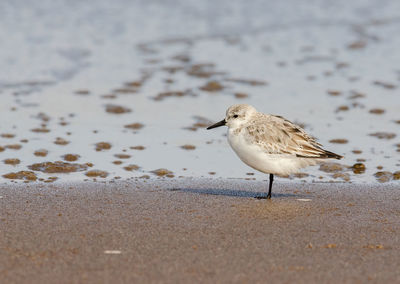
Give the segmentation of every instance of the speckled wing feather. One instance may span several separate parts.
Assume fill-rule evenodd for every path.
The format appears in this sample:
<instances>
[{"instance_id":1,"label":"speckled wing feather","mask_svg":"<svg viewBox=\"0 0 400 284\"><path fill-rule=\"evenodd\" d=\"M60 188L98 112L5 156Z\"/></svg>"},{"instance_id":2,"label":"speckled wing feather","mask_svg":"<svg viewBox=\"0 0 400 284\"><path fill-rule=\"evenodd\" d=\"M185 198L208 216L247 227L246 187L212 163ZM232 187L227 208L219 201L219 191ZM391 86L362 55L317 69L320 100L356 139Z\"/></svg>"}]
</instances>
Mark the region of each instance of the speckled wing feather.
<instances>
[{"instance_id":1,"label":"speckled wing feather","mask_svg":"<svg viewBox=\"0 0 400 284\"><path fill-rule=\"evenodd\" d=\"M250 143L256 144L262 148L267 154L275 154L290 155L305 158L341 158L341 156L325 150L321 148L322 145L317 142L315 138L309 135L300 127L282 117L262 114L257 114L256 119L251 121L248 125L244 127L243 131L247 131L249 135L245 135L248 137Z\"/></svg>"}]
</instances>

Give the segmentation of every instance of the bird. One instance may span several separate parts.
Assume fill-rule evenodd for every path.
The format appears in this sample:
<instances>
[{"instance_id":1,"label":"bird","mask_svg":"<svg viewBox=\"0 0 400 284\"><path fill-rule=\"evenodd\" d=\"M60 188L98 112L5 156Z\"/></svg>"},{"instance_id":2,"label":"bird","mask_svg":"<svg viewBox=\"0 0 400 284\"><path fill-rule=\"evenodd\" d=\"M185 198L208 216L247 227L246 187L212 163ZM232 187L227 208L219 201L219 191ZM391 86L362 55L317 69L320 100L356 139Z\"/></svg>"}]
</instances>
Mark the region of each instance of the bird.
<instances>
[{"instance_id":1,"label":"bird","mask_svg":"<svg viewBox=\"0 0 400 284\"><path fill-rule=\"evenodd\" d=\"M231 147L240 159L250 167L263 173L269 174L269 180L268 195L256 196L257 199L271 199L272 193L272 186L274 179L274 175L288 175L296 172L301 168L318 164L328 159L342 159L343 156L323 149L321 144L317 142L316 138L306 133L304 129L281 116L277 115L265 114L257 111L253 106L246 104L236 104L228 108L224 119L206 128L208 130L223 126L228 126L228 141Z\"/></svg>"}]
</instances>

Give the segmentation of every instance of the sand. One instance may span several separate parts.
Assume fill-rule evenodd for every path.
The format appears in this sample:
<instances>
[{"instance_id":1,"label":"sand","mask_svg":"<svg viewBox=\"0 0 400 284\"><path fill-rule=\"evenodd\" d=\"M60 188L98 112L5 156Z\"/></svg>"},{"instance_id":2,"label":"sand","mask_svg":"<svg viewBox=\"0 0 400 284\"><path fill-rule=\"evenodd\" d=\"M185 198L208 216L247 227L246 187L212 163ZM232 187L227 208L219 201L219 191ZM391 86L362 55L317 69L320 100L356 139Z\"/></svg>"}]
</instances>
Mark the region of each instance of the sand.
<instances>
[{"instance_id":1,"label":"sand","mask_svg":"<svg viewBox=\"0 0 400 284\"><path fill-rule=\"evenodd\" d=\"M3 283L229 283L335 283L342 282L394 283L400 281L400 207L400 189L397 185L302 184L279 181L275 184L272 201L252 198L265 189L266 183L258 181L195 179L161 179L149 182L137 181L109 183L39 184L0 185L0 277Z\"/></svg>"}]
</instances>

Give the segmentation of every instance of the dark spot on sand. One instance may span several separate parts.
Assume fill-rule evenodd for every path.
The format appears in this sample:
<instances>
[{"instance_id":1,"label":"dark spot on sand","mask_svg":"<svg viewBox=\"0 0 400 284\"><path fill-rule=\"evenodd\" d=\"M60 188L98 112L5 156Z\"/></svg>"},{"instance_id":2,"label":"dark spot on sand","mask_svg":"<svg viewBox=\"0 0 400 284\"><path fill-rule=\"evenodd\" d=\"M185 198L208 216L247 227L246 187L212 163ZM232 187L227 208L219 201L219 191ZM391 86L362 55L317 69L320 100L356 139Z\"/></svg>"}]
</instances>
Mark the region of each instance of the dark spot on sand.
<instances>
[{"instance_id":1,"label":"dark spot on sand","mask_svg":"<svg viewBox=\"0 0 400 284\"><path fill-rule=\"evenodd\" d=\"M378 171L380 172L376 172L374 175L377 179L378 181L382 183L390 181L393 177L393 174L391 172L385 171Z\"/></svg>"},{"instance_id":2,"label":"dark spot on sand","mask_svg":"<svg viewBox=\"0 0 400 284\"><path fill-rule=\"evenodd\" d=\"M124 125L125 128L136 130L143 128L145 126L141 123L134 123L130 124Z\"/></svg>"},{"instance_id":3,"label":"dark spot on sand","mask_svg":"<svg viewBox=\"0 0 400 284\"><path fill-rule=\"evenodd\" d=\"M76 89L75 94L80 95L89 95L90 93L90 91L86 89L80 89L82 90L77 90Z\"/></svg>"},{"instance_id":4,"label":"dark spot on sand","mask_svg":"<svg viewBox=\"0 0 400 284\"><path fill-rule=\"evenodd\" d=\"M69 163L60 161L57 161L53 162L46 162L33 164L27 167L30 169L34 171L40 171L46 173L66 173L83 171L87 169L88 165L88 164Z\"/></svg>"},{"instance_id":5,"label":"dark spot on sand","mask_svg":"<svg viewBox=\"0 0 400 284\"><path fill-rule=\"evenodd\" d=\"M21 161L17 158L11 158L3 160L4 164L15 165L19 164L20 162Z\"/></svg>"},{"instance_id":6,"label":"dark spot on sand","mask_svg":"<svg viewBox=\"0 0 400 284\"><path fill-rule=\"evenodd\" d=\"M117 95L113 94L109 94L105 95L102 95L101 98L106 99L116 99L117 97Z\"/></svg>"},{"instance_id":7,"label":"dark spot on sand","mask_svg":"<svg viewBox=\"0 0 400 284\"><path fill-rule=\"evenodd\" d=\"M214 70L215 65L212 63L203 63L201 64L195 64L190 66L189 69L187 69L186 73L187 75L201 78L209 78L215 75L221 75L225 73L221 72L218 72Z\"/></svg>"},{"instance_id":8,"label":"dark spot on sand","mask_svg":"<svg viewBox=\"0 0 400 284\"><path fill-rule=\"evenodd\" d=\"M355 49L360 49L365 48L367 44L366 41L362 40L357 40L353 42L349 44L348 44L347 48L357 50Z\"/></svg>"},{"instance_id":9,"label":"dark spot on sand","mask_svg":"<svg viewBox=\"0 0 400 284\"><path fill-rule=\"evenodd\" d=\"M61 145L63 146L69 144L70 142L60 137L57 137L55 141L54 140L54 144Z\"/></svg>"},{"instance_id":10,"label":"dark spot on sand","mask_svg":"<svg viewBox=\"0 0 400 284\"><path fill-rule=\"evenodd\" d=\"M18 171L20 172L16 172L5 174L3 176L4 178L11 179L17 179L30 181L34 181L38 178L37 177L34 172L28 171Z\"/></svg>"},{"instance_id":11,"label":"dark spot on sand","mask_svg":"<svg viewBox=\"0 0 400 284\"><path fill-rule=\"evenodd\" d=\"M179 147L185 150L194 150L196 147L194 145L186 144Z\"/></svg>"},{"instance_id":12,"label":"dark spot on sand","mask_svg":"<svg viewBox=\"0 0 400 284\"><path fill-rule=\"evenodd\" d=\"M385 110L383 109L378 108L374 108L370 110L369 113L374 114L381 114L385 113Z\"/></svg>"},{"instance_id":13,"label":"dark spot on sand","mask_svg":"<svg viewBox=\"0 0 400 284\"><path fill-rule=\"evenodd\" d=\"M89 177L97 177L106 178L108 176L108 172L99 170L91 170L85 173L85 175Z\"/></svg>"},{"instance_id":14,"label":"dark spot on sand","mask_svg":"<svg viewBox=\"0 0 400 284\"><path fill-rule=\"evenodd\" d=\"M190 56L183 54L179 54L177 55L172 57L173 60L180 61L185 63L190 62L191 58L190 60Z\"/></svg>"},{"instance_id":15,"label":"dark spot on sand","mask_svg":"<svg viewBox=\"0 0 400 284\"><path fill-rule=\"evenodd\" d=\"M353 165L352 168L354 174L361 174L365 172L366 168L364 164L362 163L357 163Z\"/></svg>"},{"instance_id":16,"label":"dark spot on sand","mask_svg":"<svg viewBox=\"0 0 400 284\"><path fill-rule=\"evenodd\" d=\"M300 173L302 172L298 173L295 173L291 176L298 178L304 178L309 176L309 174L305 173Z\"/></svg>"},{"instance_id":17,"label":"dark spot on sand","mask_svg":"<svg viewBox=\"0 0 400 284\"><path fill-rule=\"evenodd\" d=\"M5 148L13 150L20 150L22 147L22 145L18 144L9 144L11 145L6 145Z\"/></svg>"},{"instance_id":18,"label":"dark spot on sand","mask_svg":"<svg viewBox=\"0 0 400 284\"><path fill-rule=\"evenodd\" d=\"M342 173L338 172L340 173L336 173L331 176L336 179L339 178L343 179L345 181L350 181L350 175L347 173Z\"/></svg>"},{"instance_id":19,"label":"dark spot on sand","mask_svg":"<svg viewBox=\"0 0 400 284\"><path fill-rule=\"evenodd\" d=\"M47 150L43 149L38 149L40 150L36 150L34 153L35 156L43 157L47 156L48 152Z\"/></svg>"},{"instance_id":20,"label":"dark spot on sand","mask_svg":"<svg viewBox=\"0 0 400 284\"><path fill-rule=\"evenodd\" d=\"M163 92L159 93L156 97L153 98L153 100L158 101L160 101L166 98L171 97L178 97L191 96L195 96L190 90L186 90L184 91L173 91Z\"/></svg>"},{"instance_id":21,"label":"dark spot on sand","mask_svg":"<svg viewBox=\"0 0 400 284\"><path fill-rule=\"evenodd\" d=\"M140 81L133 81L125 83L125 87L126 86L130 88L139 88L141 87L143 83Z\"/></svg>"},{"instance_id":22,"label":"dark spot on sand","mask_svg":"<svg viewBox=\"0 0 400 284\"><path fill-rule=\"evenodd\" d=\"M3 138L7 138L10 139L15 137L15 134L5 133L1 134L2 139Z\"/></svg>"},{"instance_id":23,"label":"dark spot on sand","mask_svg":"<svg viewBox=\"0 0 400 284\"><path fill-rule=\"evenodd\" d=\"M349 107L345 105L341 105L343 106L339 106L336 110L335 112L348 111L349 109Z\"/></svg>"},{"instance_id":24,"label":"dark spot on sand","mask_svg":"<svg viewBox=\"0 0 400 284\"><path fill-rule=\"evenodd\" d=\"M34 117L41 120L44 122L46 122L50 120L50 116L46 115L46 114L41 112L41 113L38 114Z\"/></svg>"},{"instance_id":25,"label":"dark spot on sand","mask_svg":"<svg viewBox=\"0 0 400 284\"><path fill-rule=\"evenodd\" d=\"M45 127L41 127L39 128L35 128L31 129L32 132L39 133L46 133L50 132L50 129L49 129Z\"/></svg>"},{"instance_id":26,"label":"dark spot on sand","mask_svg":"<svg viewBox=\"0 0 400 284\"><path fill-rule=\"evenodd\" d=\"M122 114L131 112L131 109L129 108L117 105L108 104L107 106L106 104L106 112L114 114Z\"/></svg>"},{"instance_id":27,"label":"dark spot on sand","mask_svg":"<svg viewBox=\"0 0 400 284\"><path fill-rule=\"evenodd\" d=\"M157 169L150 172L156 175L161 177L162 176L170 176L174 173L164 168L159 168L161 169Z\"/></svg>"},{"instance_id":28,"label":"dark spot on sand","mask_svg":"<svg viewBox=\"0 0 400 284\"><path fill-rule=\"evenodd\" d=\"M379 86L380 86L387 89L395 89L396 87L397 86L391 83L379 81L374 81L373 84Z\"/></svg>"},{"instance_id":29,"label":"dark spot on sand","mask_svg":"<svg viewBox=\"0 0 400 284\"><path fill-rule=\"evenodd\" d=\"M333 139L329 140L330 143L339 144L345 144L349 142L347 141L349 140L345 139L339 138L341 139Z\"/></svg>"},{"instance_id":30,"label":"dark spot on sand","mask_svg":"<svg viewBox=\"0 0 400 284\"><path fill-rule=\"evenodd\" d=\"M131 171L138 170L140 167L139 166L134 164L131 164L126 166L123 168L127 171Z\"/></svg>"},{"instance_id":31,"label":"dark spot on sand","mask_svg":"<svg viewBox=\"0 0 400 284\"><path fill-rule=\"evenodd\" d=\"M198 89L200 89L204 91L211 92L215 92L220 91L224 89L224 85L223 87L219 82L215 81L210 81L204 85L203 86Z\"/></svg>"},{"instance_id":32,"label":"dark spot on sand","mask_svg":"<svg viewBox=\"0 0 400 284\"><path fill-rule=\"evenodd\" d=\"M335 90L327 90L327 93L332 96L337 96L341 95L341 91Z\"/></svg>"},{"instance_id":33,"label":"dark spot on sand","mask_svg":"<svg viewBox=\"0 0 400 284\"><path fill-rule=\"evenodd\" d=\"M143 150L147 149L143 146L139 145L137 146L131 146L130 149L137 150Z\"/></svg>"},{"instance_id":34,"label":"dark spot on sand","mask_svg":"<svg viewBox=\"0 0 400 284\"><path fill-rule=\"evenodd\" d=\"M171 74L175 74L176 72L184 70L184 67L182 66L166 66L162 67L162 70L167 72Z\"/></svg>"},{"instance_id":35,"label":"dark spot on sand","mask_svg":"<svg viewBox=\"0 0 400 284\"><path fill-rule=\"evenodd\" d=\"M76 154L67 154L63 156L63 159L66 161L75 161L79 159L80 157L80 155Z\"/></svg>"},{"instance_id":36,"label":"dark spot on sand","mask_svg":"<svg viewBox=\"0 0 400 284\"><path fill-rule=\"evenodd\" d=\"M48 179L47 180L43 180L43 182L48 183L54 182L59 178L57 177L48 177Z\"/></svg>"},{"instance_id":37,"label":"dark spot on sand","mask_svg":"<svg viewBox=\"0 0 400 284\"><path fill-rule=\"evenodd\" d=\"M129 159L131 156L132 155L124 154L115 154L114 156L120 159Z\"/></svg>"},{"instance_id":38,"label":"dark spot on sand","mask_svg":"<svg viewBox=\"0 0 400 284\"><path fill-rule=\"evenodd\" d=\"M369 134L370 136L377 137L379 139L385 139L389 140L395 138L396 136L396 134L395 133L383 132L378 132Z\"/></svg>"},{"instance_id":39,"label":"dark spot on sand","mask_svg":"<svg viewBox=\"0 0 400 284\"><path fill-rule=\"evenodd\" d=\"M341 172L347 169L347 166L345 166L341 164L333 162L327 162L322 164L321 163L319 170L324 171L322 172L332 173L337 172Z\"/></svg>"},{"instance_id":40,"label":"dark spot on sand","mask_svg":"<svg viewBox=\"0 0 400 284\"><path fill-rule=\"evenodd\" d=\"M248 94L244 93L236 93L234 94L235 98L240 99L248 98Z\"/></svg>"},{"instance_id":41,"label":"dark spot on sand","mask_svg":"<svg viewBox=\"0 0 400 284\"><path fill-rule=\"evenodd\" d=\"M112 149L110 148L112 147L110 143L106 142L99 142L95 144L96 146L96 151L100 151Z\"/></svg>"},{"instance_id":42,"label":"dark spot on sand","mask_svg":"<svg viewBox=\"0 0 400 284\"><path fill-rule=\"evenodd\" d=\"M119 94L130 94L137 93L137 89L133 88L117 88L119 89L114 89L113 92Z\"/></svg>"},{"instance_id":43,"label":"dark spot on sand","mask_svg":"<svg viewBox=\"0 0 400 284\"><path fill-rule=\"evenodd\" d=\"M249 79L233 78L226 78L225 81L237 83L244 84L252 86L262 86L267 85L267 82L265 81Z\"/></svg>"},{"instance_id":44,"label":"dark spot on sand","mask_svg":"<svg viewBox=\"0 0 400 284\"><path fill-rule=\"evenodd\" d=\"M354 99L363 98L367 96L363 93L353 90L352 92L351 90L351 96L350 94L349 99Z\"/></svg>"}]
</instances>

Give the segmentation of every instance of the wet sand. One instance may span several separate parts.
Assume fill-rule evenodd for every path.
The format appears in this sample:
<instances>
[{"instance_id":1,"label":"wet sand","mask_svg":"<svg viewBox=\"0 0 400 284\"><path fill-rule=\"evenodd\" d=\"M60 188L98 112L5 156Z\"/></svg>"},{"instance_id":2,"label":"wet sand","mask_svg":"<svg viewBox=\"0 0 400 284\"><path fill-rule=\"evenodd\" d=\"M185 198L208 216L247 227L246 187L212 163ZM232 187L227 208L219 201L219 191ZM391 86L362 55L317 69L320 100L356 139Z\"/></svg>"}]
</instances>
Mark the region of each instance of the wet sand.
<instances>
[{"instance_id":1,"label":"wet sand","mask_svg":"<svg viewBox=\"0 0 400 284\"><path fill-rule=\"evenodd\" d=\"M281 179L276 182L272 201L258 200L252 198L265 189L266 184L261 181L188 179L161 179L149 182L138 181L98 183L90 182L64 186L57 183L40 185L36 183L0 186L0 277L3 283L184 283L192 282L223 283L251 282L256 283L362 283L394 283L400 281L399 265L400 261L400 188L394 184L374 185L287 183Z\"/></svg>"}]
</instances>

